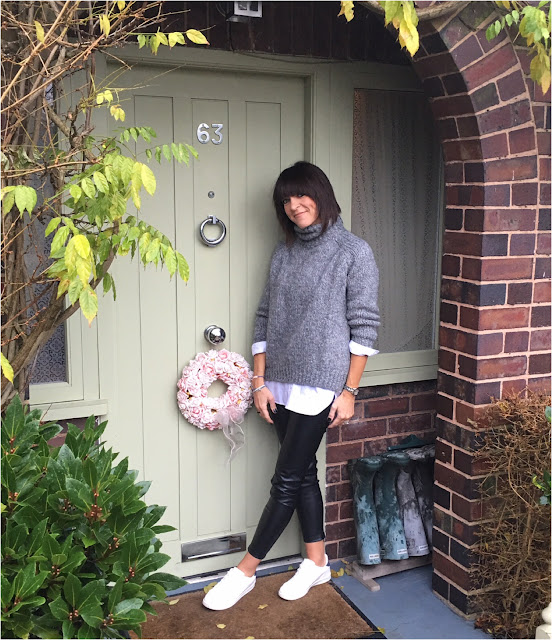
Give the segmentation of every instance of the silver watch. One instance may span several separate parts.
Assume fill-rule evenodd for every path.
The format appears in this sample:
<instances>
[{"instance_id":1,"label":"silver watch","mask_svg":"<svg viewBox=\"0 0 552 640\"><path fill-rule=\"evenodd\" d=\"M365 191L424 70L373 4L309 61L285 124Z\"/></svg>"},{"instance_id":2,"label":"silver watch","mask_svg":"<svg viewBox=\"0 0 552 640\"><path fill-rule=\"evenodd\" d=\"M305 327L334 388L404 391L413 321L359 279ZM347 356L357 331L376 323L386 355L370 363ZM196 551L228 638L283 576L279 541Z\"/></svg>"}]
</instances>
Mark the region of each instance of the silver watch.
<instances>
[{"instance_id":1,"label":"silver watch","mask_svg":"<svg viewBox=\"0 0 552 640\"><path fill-rule=\"evenodd\" d=\"M344 385L343 390L345 390L349 392L354 396L358 396L357 395L359 391L359 388L354 388L347 385Z\"/></svg>"}]
</instances>

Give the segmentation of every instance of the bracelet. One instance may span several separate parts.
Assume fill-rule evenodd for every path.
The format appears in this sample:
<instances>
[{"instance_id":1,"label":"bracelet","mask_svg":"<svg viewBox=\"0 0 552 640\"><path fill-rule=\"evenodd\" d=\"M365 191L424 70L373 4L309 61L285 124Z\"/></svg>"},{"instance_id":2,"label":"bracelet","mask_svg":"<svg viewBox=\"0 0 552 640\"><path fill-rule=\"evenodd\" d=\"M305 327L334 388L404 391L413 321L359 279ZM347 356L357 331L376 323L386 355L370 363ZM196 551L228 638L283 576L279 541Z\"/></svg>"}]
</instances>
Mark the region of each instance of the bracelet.
<instances>
[{"instance_id":1,"label":"bracelet","mask_svg":"<svg viewBox=\"0 0 552 640\"><path fill-rule=\"evenodd\" d=\"M266 388L266 384L265 386L264 384L252 390L252 394L253 393L257 392L264 388Z\"/></svg>"},{"instance_id":2,"label":"bracelet","mask_svg":"<svg viewBox=\"0 0 552 640\"><path fill-rule=\"evenodd\" d=\"M255 375L251 377L253 378L252 379L264 378L264 375Z\"/></svg>"}]
</instances>

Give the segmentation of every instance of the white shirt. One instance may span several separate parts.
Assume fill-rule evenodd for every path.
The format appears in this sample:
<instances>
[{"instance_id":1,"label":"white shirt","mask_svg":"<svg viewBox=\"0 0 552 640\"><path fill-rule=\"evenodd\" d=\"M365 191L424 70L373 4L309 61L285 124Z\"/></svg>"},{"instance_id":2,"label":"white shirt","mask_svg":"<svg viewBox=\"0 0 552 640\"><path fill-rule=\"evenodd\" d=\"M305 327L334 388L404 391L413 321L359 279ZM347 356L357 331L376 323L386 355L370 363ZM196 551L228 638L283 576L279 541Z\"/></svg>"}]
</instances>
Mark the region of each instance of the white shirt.
<instances>
[{"instance_id":1,"label":"white shirt","mask_svg":"<svg viewBox=\"0 0 552 640\"><path fill-rule=\"evenodd\" d=\"M316 387L303 386L291 383L285 383L265 380L265 383L273 395L276 403L284 406L288 410L305 415L317 415L330 405L334 401L335 395L333 391ZM351 354L363 356L371 356L377 354L377 350L361 345L351 340L348 345ZM262 341L252 344L252 355L266 352L266 341Z\"/></svg>"}]
</instances>

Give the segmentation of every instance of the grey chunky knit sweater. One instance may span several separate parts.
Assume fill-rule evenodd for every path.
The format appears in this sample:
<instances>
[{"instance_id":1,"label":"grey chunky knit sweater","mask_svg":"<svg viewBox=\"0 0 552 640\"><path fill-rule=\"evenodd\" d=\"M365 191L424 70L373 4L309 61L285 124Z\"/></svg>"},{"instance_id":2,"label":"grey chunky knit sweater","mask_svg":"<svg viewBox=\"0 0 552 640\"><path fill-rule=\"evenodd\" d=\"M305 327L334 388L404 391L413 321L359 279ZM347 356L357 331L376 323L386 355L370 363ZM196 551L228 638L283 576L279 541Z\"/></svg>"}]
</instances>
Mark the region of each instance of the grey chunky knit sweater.
<instances>
[{"instance_id":1,"label":"grey chunky knit sweater","mask_svg":"<svg viewBox=\"0 0 552 640\"><path fill-rule=\"evenodd\" d=\"M371 250L368 244L345 229L339 217L323 234L319 223L303 229L295 227L296 239L293 245L279 244L273 254L267 283L257 311L253 342L267 341L265 378L269 380L328 389L340 394L346 381L350 362L349 340L371 348L377 336L379 317L377 302L378 282L378 270Z\"/></svg>"}]
</instances>

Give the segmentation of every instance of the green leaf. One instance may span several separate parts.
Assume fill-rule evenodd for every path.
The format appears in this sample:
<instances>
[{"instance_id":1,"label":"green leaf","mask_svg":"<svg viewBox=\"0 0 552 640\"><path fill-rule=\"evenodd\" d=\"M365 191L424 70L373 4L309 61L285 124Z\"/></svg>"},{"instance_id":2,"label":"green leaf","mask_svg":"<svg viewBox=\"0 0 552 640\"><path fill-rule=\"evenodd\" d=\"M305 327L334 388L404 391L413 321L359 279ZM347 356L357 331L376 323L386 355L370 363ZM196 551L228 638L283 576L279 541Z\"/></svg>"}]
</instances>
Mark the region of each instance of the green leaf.
<instances>
[{"instance_id":1,"label":"green leaf","mask_svg":"<svg viewBox=\"0 0 552 640\"><path fill-rule=\"evenodd\" d=\"M68 295L72 305L78 300L80 296L84 286L80 278L72 280L69 286L68 291Z\"/></svg>"},{"instance_id":2,"label":"green leaf","mask_svg":"<svg viewBox=\"0 0 552 640\"><path fill-rule=\"evenodd\" d=\"M147 579L148 584L152 582L161 585L165 590L170 591L176 590L186 584L186 581L171 574L160 572L149 575Z\"/></svg>"},{"instance_id":3,"label":"green leaf","mask_svg":"<svg viewBox=\"0 0 552 640\"><path fill-rule=\"evenodd\" d=\"M156 187L156 181L155 176L150 168L147 165L143 164L141 166L141 180L144 187L149 194L152 195L155 193Z\"/></svg>"},{"instance_id":4,"label":"green leaf","mask_svg":"<svg viewBox=\"0 0 552 640\"><path fill-rule=\"evenodd\" d=\"M1 367L2 373L6 379L13 383L14 376L14 372L12 367L10 363L3 353L2 353L0 357Z\"/></svg>"},{"instance_id":5,"label":"green leaf","mask_svg":"<svg viewBox=\"0 0 552 640\"><path fill-rule=\"evenodd\" d=\"M164 144L163 146L162 144L162 151L164 156L167 161L171 161L172 160L172 156L171 149L168 144Z\"/></svg>"},{"instance_id":6,"label":"green leaf","mask_svg":"<svg viewBox=\"0 0 552 640\"><path fill-rule=\"evenodd\" d=\"M78 578L73 574L69 573L66 578L63 587L63 591L64 597L67 603L74 609L78 607L78 601L82 586Z\"/></svg>"},{"instance_id":7,"label":"green leaf","mask_svg":"<svg viewBox=\"0 0 552 640\"><path fill-rule=\"evenodd\" d=\"M98 638L99 634L98 633L93 626L85 623L81 625L78 631L77 637L79 640L83 639L89 639L94 640L92 639ZM84 616L80 615L85 619ZM103 623L103 618L101 622ZM101 606L100 609L101 611Z\"/></svg>"},{"instance_id":8,"label":"green leaf","mask_svg":"<svg viewBox=\"0 0 552 640\"><path fill-rule=\"evenodd\" d=\"M87 624L96 629L100 628L104 620L103 610L98 599L94 599L94 600L83 605L79 606L79 614Z\"/></svg>"},{"instance_id":9,"label":"green leaf","mask_svg":"<svg viewBox=\"0 0 552 640\"><path fill-rule=\"evenodd\" d=\"M146 36L143 34L139 34L137 38L138 39L139 47L140 49L144 47L146 44Z\"/></svg>"},{"instance_id":10,"label":"green leaf","mask_svg":"<svg viewBox=\"0 0 552 640\"><path fill-rule=\"evenodd\" d=\"M59 594L56 599L49 603L49 607L52 614L56 620L61 621L67 621L69 613L69 608L67 604Z\"/></svg>"},{"instance_id":11,"label":"green leaf","mask_svg":"<svg viewBox=\"0 0 552 640\"><path fill-rule=\"evenodd\" d=\"M199 31L195 29L188 29L185 33L186 35L193 43L203 45L210 45L204 34Z\"/></svg>"},{"instance_id":12,"label":"green leaf","mask_svg":"<svg viewBox=\"0 0 552 640\"><path fill-rule=\"evenodd\" d=\"M89 322L90 326L97 313L98 307L98 302L96 293L88 286L83 289L79 296L79 302L84 315Z\"/></svg>"},{"instance_id":13,"label":"green leaf","mask_svg":"<svg viewBox=\"0 0 552 640\"><path fill-rule=\"evenodd\" d=\"M122 629L126 630L129 626L133 626L138 625L146 621L147 619L146 613L141 610L133 609L125 613L114 616L114 623L112 626L117 629Z\"/></svg>"},{"instance_id":14,"label":"green leaf","mask_svg":"<svg viewBox=\"0 0 552 640\"><path fill-rule=\"evenodd\" d=\"M30 215L31 214L37 202L37 192L31 187L21 185L17 185L14 191L15 199L15 203L22 216L26 209Z\"/></svg>"},{"instance_id":15,"label":"green leaf","mask_svg":"<svg viewBox=\"0 0 552 640\"><path fill-rule=\"evenodd\" d=\"M15 195L13 190L6 193L2 200L2 210L4 216L12 209L15 202Z\"/></svg>"},{"instance_id":16,"label":"green leaf","mask_svg":"<svg viewBox=\"0 0 552 640\"><path fill-rule=\"evenodd\" d=\"M147 251L145 258L145 262L148 263L153 261L157 264L158 258L159 260L160 248L161 244L159 238L154 238L150 244Z\"/></svg>"},{"instance_id":17,"label":"green leaf","mask_svg":"<svg viewBox=\"0 0 552 640\"><path fill-rule=\"evenodd\" d=\"M45 231L45 238L49 235L58 227L61 222L61 218L60 217L56 217L52 219L51 219Z\"/></svg>"},{"instance_id":18,"label":"green leaf","mask_svg":"<svg viewBox=\"0 0 552 640\"><path fill-rule=\"evenodd\" d=\"M96 196L96 190L94 184L91 179L86 177L81 180L80 184L82 189L82 190L88 197L93 198Z\"/></svg>"},{"instance_id":19,"label":"green leaf","mask_svg":"<svg viewBox=\"0 0 552 640\"><path fill-rule=\"evenodd\" d=\"M106 194L109 190L109 184L106 177L100 172L98 171L93 174L93 179L96 186L99 191Z\"/></svg>"},{"instance_id":20,"label":"green leaf","mask_svg":"<svg viewBox=\"0 0 552 640\"><path fill-rule=\"evenodd\" d=\"M184 35L180 32L173 32L169 34L168 39L169 46L172 48L175 44L179 44L186 45Z\"/></svg>"},{"instance_id":21,"label":"green leaf","mask_svg":"<svg viewBox=\"0 0 552 640\"><path fill-rule=\"evenodd\" d=\"M69 235L70 231L69 227L63 225L57 232L54 237L52 241L51 248L51 254L55 254L64 246L67 239Z\"/></svg>"},{"instance_id":22,"label":"green leaf","mask_svg":"<svg viewBox=\"0 0 552 640\"><path fill-rule=\"evenodd\" d=\"M173 276L176 271L178 267L177 258L173 249L169 246L166 250L164 260L166 266L168 270L171 277Z\"/></svg>"},{"instance_id":23,"label":"green leaf","mask_svg":"<svg viewBox=\"0 0 552 640\"><path fill-rule=\"evenodd\" d=\"M199 155L196 149L192 146L188 144L186 144L186 146L195 159L199 159Z\"/></svg>"},{"instance_id":24,"label":"green leaf","mask_svg":"<svg viewBox=\"0 0 552 640\"><path fill-rule=\"evenodd\" d=\"M123 615L132 610L141 609L144 600L137 598L133 598L131 599L127 599L120 602L115 606L113 613L116 615Z\"/></svg>"},{"instance_id":25,"label":"green leaf","mask_svg":"<svg viewBox=\"0 0 552 640\"><path fill-rule=\"evenodd\" d=\"M82 195L82 189L78 185L74 184L70 186L70 193L76 203L81 197Z\"/></svg>"}]
</instances>

